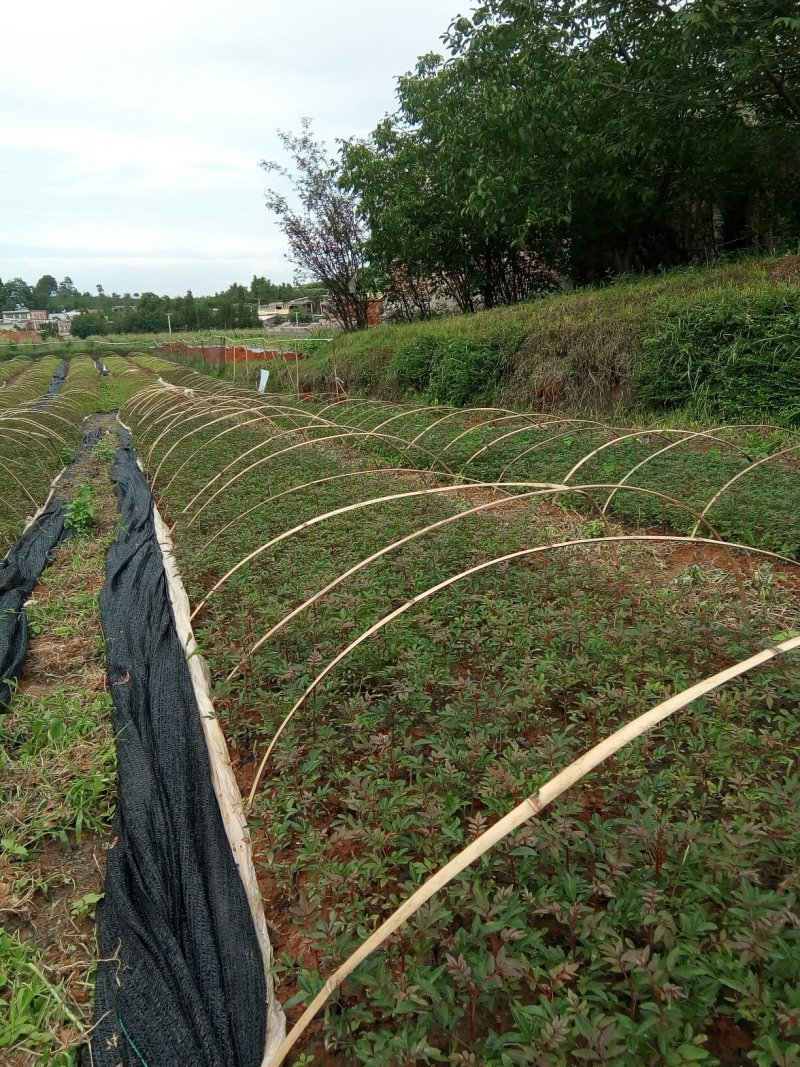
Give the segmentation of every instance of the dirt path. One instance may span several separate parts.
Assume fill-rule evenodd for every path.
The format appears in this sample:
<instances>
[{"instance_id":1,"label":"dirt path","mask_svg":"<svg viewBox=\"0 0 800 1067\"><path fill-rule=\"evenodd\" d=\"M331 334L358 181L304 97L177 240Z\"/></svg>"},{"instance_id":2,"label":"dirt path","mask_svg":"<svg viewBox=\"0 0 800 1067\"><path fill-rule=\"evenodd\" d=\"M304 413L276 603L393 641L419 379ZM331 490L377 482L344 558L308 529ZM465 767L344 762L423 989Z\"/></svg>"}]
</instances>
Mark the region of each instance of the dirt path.
<instances>
[{"instance_id":1,"label":"dirt path","mask_svg":"<svg viewBox=\"0 0 800 1067\"><path fill-rule=\"evenodd\" d=\"M98 443L83 448L58 485L57 493L72 504L75 534L60 546L50 567L44 572L27 610L33 637L19 686L3 724L0 745L0 836L4 843L0 874L0 1062L20 1067L42 1062L71 1063L66 1051L90 1028L96 949L93 918L103 881L115 795L115 758L105 671L105 656L97 600L104 580L106 551L117 530L117 503L107 472L117 442L112 415L97 415L87 421L85 429L101 431Z\"/></svg>"}]
</instances>

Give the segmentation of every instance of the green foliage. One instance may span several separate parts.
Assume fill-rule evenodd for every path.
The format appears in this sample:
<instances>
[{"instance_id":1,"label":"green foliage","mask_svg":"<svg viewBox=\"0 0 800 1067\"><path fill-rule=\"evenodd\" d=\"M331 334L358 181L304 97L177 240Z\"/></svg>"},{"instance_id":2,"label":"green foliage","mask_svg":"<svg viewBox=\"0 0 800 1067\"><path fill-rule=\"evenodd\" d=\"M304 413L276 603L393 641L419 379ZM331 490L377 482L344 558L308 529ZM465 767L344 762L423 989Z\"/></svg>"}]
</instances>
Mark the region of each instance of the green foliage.
<instances>
[{"instance_id":1,"label":"green foliage","mask_svg":"<svg viewBox=\"0 0 800 1067\"><path fill-rule=\"evenodd\" d=\"M78 536L84 536L97 521L97 516L94 503L94 493L92 485L88 483L82 483L76 487L75 497L67 506L64 525Z\"/></svg>"},{"instance_id":2,"label":"green foliage","mask_svg":"<svg viewBox=\"0 0 800 1067\"><path fill-rule=\"evenodd\" d=\"M450 315L430 321L387 325L336 339L335 358L338 375L348 389L395 400L411 390L425 396L434 360L453 343L453 351L488 348L497 354L502 371L498 401L506 406L602 413L639 410L645 405L719 421L719 408L690 405L688 381L681 370L681 351L710 366L720 351L718 373L731 377L731 417L742 411L745 422L785 416L796 393L797 313L800 260L795 256L729 263L711 268L685 268L646 278L625 277L610 286L578 290L467 316ZM300 368L305 381L319 388L332 388L332 352L321 346L309 351ZM737 361L748 353L749 370L745 389L737 375ZM747 410L751 393L757 402Z\"/></svg>"},{"instance_id":3,"label":"green foliage","mask_svg":"<svg viewBox=\"0 0 800 1067\"><path fill-rule=\"evenodd\" d=\"M35 1053L37 1057L46 1054L48 1063L55 1067L72 1067L78 1061L75 1052L57 1051L56 1029L74 1023L74 1016L66 1004L62 989L49 981L43 971L35 947L0 928L0 1049L22 1048Z\"/></svg>"},{"instance_id":4,"label":"green foliage","mask_svg":"<svg viewBox=\"0 0 800 1067\"><path fill-rule=\"evenodd\" d=\"M434 366L441 354L447 347L449 340L435 335L421 334L400 342L395 350L389 368L388 375L402 390L412 390L422 393L428 388Z\"/></svg>"},{"instance_id":5,"label":"green foliage","mask_svg":"<svg viewBox=\"0 0 800 1067\"><path fill-rule=\"evenodd\" d=\"M371 233L368 249L374 271L404 313L425 318L430 312L431 289L448 294L464 310L518 300L552 284L551 267L579 281L598 280L610 274L685 263L735 249L773 248L776 237L792 244L800 231L797 186L800 157L800 25L795 5L745 1L691 0L682 4L619 0L578 0L572 3L531 3L526 0L488 0L454 22L443 39L448 55L425 54L412 72L398 78L397 107L367 138L344 146L345 182L358 193Z\"/></svg>"},{"instance_id":6,"label":"green foliage","mask_svg":"<svg viewBox=\"0 0 800 1067\"><path fill-rule=\"evenodd\" d=\"M505 372L506 364L504 353L495 345L458 338L423 333L398 346L389 369L390 378L401 388L422 392L430 403L454 405L478 404L489 401L495 394Z\"/></svg>"},{"instance_id":7,"label":"green foliage","mask_svg":"<svg viewBox=\"0 0 800 1067\"><path fill-rule=\"evenodd\" d=\"M46 339L53 339L58 338L59 334L57 322L51 321L44 322L39 331L41 336Z\"/></svg>"},{"instance_id":8,"label":"green foliage","mask_svg":"<svg viewBox=\"0 0 800 1067\"><path fill-rule=\"evenodd\" d=\"M800 288L787 286L744 294L726 291L704 295L679 308L666 307L650 325L643 340L644 354L638 369L637 393L644 404L661 411L683 409L696 418L721 422L773 421L788 426L800 425Z\"/></svg>"},{"instance_id":9,"label":"green foliage","mask_svg":"<svg viewBox=\"0 0 800 1067\"><path fill-rule=\"evenodd\" d=\"M93 336L100 336L108 334L110 327L107 318L95 310L81 310L79 315L72 319L71 326L71 333L75 336L83 339Z\"/></svg>"}]
</instances>

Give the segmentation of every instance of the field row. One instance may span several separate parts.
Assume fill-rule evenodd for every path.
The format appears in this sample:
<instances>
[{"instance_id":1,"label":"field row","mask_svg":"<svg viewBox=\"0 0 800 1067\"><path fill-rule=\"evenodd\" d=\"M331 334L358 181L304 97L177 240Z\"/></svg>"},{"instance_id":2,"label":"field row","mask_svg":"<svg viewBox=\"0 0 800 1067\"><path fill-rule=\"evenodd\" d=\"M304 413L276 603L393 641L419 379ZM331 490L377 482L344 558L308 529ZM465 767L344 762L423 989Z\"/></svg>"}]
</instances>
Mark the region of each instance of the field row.
<instances>
[{"instance_id":1,"label":"field row","mask_svg":"<svg viewBox=\"0 0 800 1067\"><path fill-rule=\"evenodd\" d=\"M173 537L195 612L195 631L217 681L216 696L242 792L251 795L250 823L266 914L275 934L279 993L293 1021L323 982L367 935L447 860L588 748L656 703L777 641L798 628L798 569L770 553L797 554L799 492L792 435L765 426L710 430L703 435L638 432L521 413L411 409L368 402L255 396L149 357L134 362L172 383L143 390L122 409ZM296 1054L368 1063L672 1064L791 1063L800 1053L798 982L798 660L791 652L710 693L608 762L435 895L352 974L301 1039ZM747 552L719 542L719 535L753 547Z\"/></svg>"}]
</instances>

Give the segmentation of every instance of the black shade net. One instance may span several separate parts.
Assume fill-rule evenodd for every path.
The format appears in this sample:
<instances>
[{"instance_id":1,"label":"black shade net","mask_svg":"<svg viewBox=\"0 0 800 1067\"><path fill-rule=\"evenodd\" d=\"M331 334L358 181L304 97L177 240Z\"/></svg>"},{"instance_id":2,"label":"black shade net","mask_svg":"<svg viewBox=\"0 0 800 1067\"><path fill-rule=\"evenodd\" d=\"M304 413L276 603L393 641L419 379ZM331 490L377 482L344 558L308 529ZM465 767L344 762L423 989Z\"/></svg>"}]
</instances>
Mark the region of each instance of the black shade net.
<instances>
[{"instance_id":1,"label":"black shade net","mask_svg":"<svg viewBox=\"0 0 800 1067\"><path fill-rule=\"evenodd\" d=\"M212 783L208 754L185 655L175 630L161 552L155 535L151 494L126 435L111 472L120 503L122 532L109 550L106 583L100 599L117 738L119 798L103 901L98 912L99 962L91 1062L97 1067L174 1067L182 1064L213 1067L256 1067L262 1060L266 1026L266 989L264 965L243 886L229 846Z\"/></svg>"},{"instance_id":2,"label":"black shade net","mask_svg":"<svg viewBox=\"0 0 800 1067\"><path fill-rule=\"evenodd\" d=\"M0 565L0 713L7 707L11 694L11 683L18 678L28 650L29 632L24 606L58 545L70 532L65 525L67 506L62 499L54 498L43 512L22 535ZM88 420L76 457L63 471L57 481L60 486L65 487L80 477L76 461L98 442L103 429L93 425L93 420Z\"/></svg>"},{"instance_id":3,"label":"black shade net","mask_svg":"<svg viewBox=\"0 0 800 1067\"><path fill-rule=\"evenodd\" d=\"M29 632L24 606L54 550L65 535L65 505L61 499L53 499L42 513L21 536L0 565L0 713L7 709L13 682L17 679L28 650Z\"/></svg>"},{"instance_id":4,"label":"black shade net","mask_svg":"<svg viewBox=\"0 0 800 1067\"><path fill-rule=\"evenodd\" d=\"M63 359L55 372L48 388L47 394L34 403L31 407L35 410L39 410L47 406L50 400L60 392L67 377L67 363Z\"/></svg>"}]
</instances>

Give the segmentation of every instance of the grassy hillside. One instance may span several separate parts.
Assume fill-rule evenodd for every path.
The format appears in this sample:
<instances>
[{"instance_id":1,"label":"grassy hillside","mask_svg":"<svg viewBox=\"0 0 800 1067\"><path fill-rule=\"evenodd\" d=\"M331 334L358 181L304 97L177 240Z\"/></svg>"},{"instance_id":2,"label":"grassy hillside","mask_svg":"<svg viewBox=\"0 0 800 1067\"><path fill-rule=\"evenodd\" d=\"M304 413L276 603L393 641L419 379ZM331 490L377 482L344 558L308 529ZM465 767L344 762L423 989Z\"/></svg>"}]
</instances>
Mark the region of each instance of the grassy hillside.
<instances>
[{"instance_id":1,"label":"grassy hillside","mask_svg":"<svg viewBox=\"0 0 800 1067\"><path fill-rule=\"evenodd\" d=\"M302 365L301 379L316 389L332 385L334 370L349 391L392 399L425 397L433 403L472 404L485 403L604 412L641 409L731 420L760 417L795 425L800 415L800 255L686 269L648 278L624 278L607 287L568 292L525 304L413 324L388 325L337 338L334 346L314 347Z\"/></svg>"}]
</instances>

